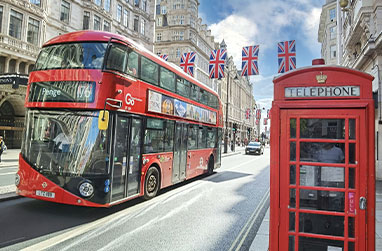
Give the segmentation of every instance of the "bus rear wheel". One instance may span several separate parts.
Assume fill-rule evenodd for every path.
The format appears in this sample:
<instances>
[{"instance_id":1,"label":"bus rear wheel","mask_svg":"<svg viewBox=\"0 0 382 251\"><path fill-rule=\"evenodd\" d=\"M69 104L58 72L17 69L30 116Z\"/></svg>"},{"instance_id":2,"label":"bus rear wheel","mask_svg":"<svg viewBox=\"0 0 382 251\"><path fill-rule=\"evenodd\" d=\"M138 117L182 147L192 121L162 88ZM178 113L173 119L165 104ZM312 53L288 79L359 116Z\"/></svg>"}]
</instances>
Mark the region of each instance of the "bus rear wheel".
<instances>
[{"instance_id":1,"label":"bus rear wheel","mask_svg":"<svg viewBox=\"0 0 382 251\"><path fill-rule=\"evenodd\" d=\"M159 179L159 173L158 169L154 166L150 167L147 173L145 178L144 193L144 198L147 200L151 199L156 196L157 193L159 189L160 180Z\"/></svg>"}]
</instances>

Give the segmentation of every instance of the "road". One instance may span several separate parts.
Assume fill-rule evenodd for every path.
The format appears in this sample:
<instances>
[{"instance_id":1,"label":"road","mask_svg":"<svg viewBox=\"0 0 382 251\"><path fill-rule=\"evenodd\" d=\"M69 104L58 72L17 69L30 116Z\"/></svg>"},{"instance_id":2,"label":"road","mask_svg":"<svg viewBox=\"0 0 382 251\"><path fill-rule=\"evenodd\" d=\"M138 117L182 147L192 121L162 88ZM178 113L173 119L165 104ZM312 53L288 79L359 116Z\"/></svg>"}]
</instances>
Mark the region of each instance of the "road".
<instances>
[{"instance_id":1,"label":"road","mask_svg":"<svg viewBox=\"0 0 382 251\"><path fill-rule=\"evenodd\" d=\"M46 202L25 198L0 202L0 225L3 226L0 231L0 246L5 250L121 250L247 250L252 242L263 217L269 204L269 147L262 156L249 156L242 154L222 158L222 168L218 169L215 174L187 181L164 190L156 197L148 202L138 199L107 209L77 207Z\"/></svg>"}]
</instances>

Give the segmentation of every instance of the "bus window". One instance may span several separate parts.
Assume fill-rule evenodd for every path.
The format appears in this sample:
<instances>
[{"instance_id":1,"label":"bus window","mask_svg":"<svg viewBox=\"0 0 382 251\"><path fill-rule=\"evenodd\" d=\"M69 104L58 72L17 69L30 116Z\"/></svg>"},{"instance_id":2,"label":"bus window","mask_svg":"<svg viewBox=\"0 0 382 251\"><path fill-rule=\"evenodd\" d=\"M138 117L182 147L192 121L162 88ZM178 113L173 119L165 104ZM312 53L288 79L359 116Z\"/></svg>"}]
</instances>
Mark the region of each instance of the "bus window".
<instances>
[{"instance_id":1,"label":"bus window","mask_svg":"<svg viewBox=\"0 0 382 251\"><path fill-rule=\"evenodd\" d=\"M120 72L124 72L126 67L127 55L127 53L125 49L126 48L121 45L115 44L111 47L109 54L107 58L106 69L115 70Z\"/></svg>"},{"instance_id":2,"label":"bus window","mask_svg":"<svg viewBox=\"0 0 382 251\"><path fill-rule=\"evenodd\" d=\"M216 129L212 128L208 128L207 131L207 148L214 148L216 144Z\"/></svg>"},{"instance_id":3,"label":"bus window","mask_svg":"<svg viewBox=\"0 0 382 251\"><path fill-rule=\"evenodd\" d=\"M164 120L147 118L147 124L145 132L144 143L144 153L152 153L163 152L164 146L164 124L163 126Z\"/></svg>"},{"instance_id":4,"label":"bus window","mask_svg":"<svg viewBox=\"0 0 382 251\"><path fill-rule=\"evenodd\" d=\"M129 50L128 59L127 69L127 73L133 76L137 77L138 75L138 54L135 52L131 50Z\"/></svg>"},{"instance_id":5,"label":"bus window","mask_svg":"<svg viewBox=\"0 0 382 251\"><path fill-rule=\"evenodd\" d=\"M141 77L143 80L153 84L158 85L158 65L150 60L144 57L141 57L141 66L140 70L141 74Z\"/></svg>"},{"instance_id":6,"label":"bus window","mask_svg":"<svg viewBox=\"0 0 382 251\"><path fill-rule=\"evenodd\" d=\"M208 105L209 102L208 101L209 95L208 97L208 92L204 90L200 89L200 102L205 105Z\"/></svg>"},{"instance_id":7,"label":"bus window","mask_svg":"<svg viewBox=\"0 0 382 251\"><path fill-rule=\"evenodd\" d=\"M174 129L175 125L174 121L166 121L165 133L164 150L166 152L168 152L173 151L174 137Z\"/></svg>"},{"instance_id":8,"label":"bus window","mask_svg":"<svg viewBox=\"0 0 382 251\"><path fill-rule=\"evenodd\" d=\"M198 131L198 127L194 126L190 126L189 128L188 139L188 149L190 150L197 149L197 145Z\"/></svg>"},{"instance_id":9,"label":"bus window","mask_svg":"<svg viewBox=\"0 0 382 251\"><path fill-rule=\"evenodd\" d=\"M193 99L195 101L199 102L200 89L197 85L191 84L191 99Z\"/></svg>"},{"instance_id":10,"label":"bus window","mask_svg":"<svg viewBox=\"0 0 382 251\"><path fill-rule=\"evenodd\" d=\"M176 92L177 93L183 96L188 98L190 94L190 83L186 80L183 79L179 77L177 77L177 81Z\"/></svg>"},{"instance_id":11,"label":"bus window","mask_svg":"<svg viewBox=\"0 0 382 251\"><path fill-rule=\"evenodd\" d=\"M206 127L199 127L198 136L198 148L200 149L207 148L207 134L206 136L207 132Z\"/></svg>"},{"instance_id":12,"label":"bus window","mask_svg":"<svg viewBox=\"0 0 382 251\"><path fill-rule=\"evenodd\" d=\"M173 92L175 92L175 75L174 73L170 71L165 68L161 67L160 78L160 86L164 88Z\"/></svg>"}]
</instances>

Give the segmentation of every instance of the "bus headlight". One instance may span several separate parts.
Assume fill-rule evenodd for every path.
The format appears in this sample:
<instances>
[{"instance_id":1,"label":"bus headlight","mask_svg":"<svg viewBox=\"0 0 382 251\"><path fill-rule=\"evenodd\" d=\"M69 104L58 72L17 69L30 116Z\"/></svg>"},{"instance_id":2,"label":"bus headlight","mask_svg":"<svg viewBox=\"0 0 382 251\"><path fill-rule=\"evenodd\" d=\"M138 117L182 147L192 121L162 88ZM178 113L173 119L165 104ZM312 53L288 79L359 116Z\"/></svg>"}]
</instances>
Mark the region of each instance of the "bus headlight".
<instances>
[{"instance_id":1,"label":"bus headlight","mask_svg":"<svg viewBox=\"0 0 382 251\"><path fill-rule=\"evenodd\" d=\"M92 184L86 181L82 183L79 187L79 191L81 195L81 196L86 197L90 197L94 192L94 188Z\"/></svg>"},{"instance_id":2,"label":"bus headlight","mask_svg":"<svg viewBox=\"0 0 382 251\"><path fill-rule=\"evenodd\" d=\"M20 182L20 175L17 173L16 172L15 179L15 185L18 186L19 186Z\"/></svg>"}]
</instances>

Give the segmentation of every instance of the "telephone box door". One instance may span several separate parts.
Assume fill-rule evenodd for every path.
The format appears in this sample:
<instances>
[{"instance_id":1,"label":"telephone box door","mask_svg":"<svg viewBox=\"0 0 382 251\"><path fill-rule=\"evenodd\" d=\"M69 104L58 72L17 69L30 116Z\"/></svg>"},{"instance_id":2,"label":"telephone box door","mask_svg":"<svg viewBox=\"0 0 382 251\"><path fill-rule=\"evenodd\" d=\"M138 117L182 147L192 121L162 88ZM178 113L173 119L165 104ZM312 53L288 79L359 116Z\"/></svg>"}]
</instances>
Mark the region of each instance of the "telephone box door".
<instances>
[{"instance_id":1,"label":"telephone box door","mask_svg":"<svg viewBox=\"0 0 382 251\"><path fill-rule=\"evenodd\" d=\"M288 149L280 151L280 220L279 243L280 247L289 246L289 251L345 251L366 250L366 215L367 159L367 140L366 109L291 109L285 110L281 109L281 149Z\"/></svg>"}]
</instances>

